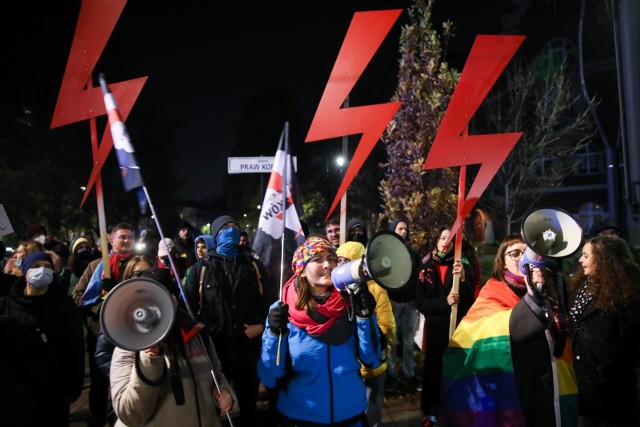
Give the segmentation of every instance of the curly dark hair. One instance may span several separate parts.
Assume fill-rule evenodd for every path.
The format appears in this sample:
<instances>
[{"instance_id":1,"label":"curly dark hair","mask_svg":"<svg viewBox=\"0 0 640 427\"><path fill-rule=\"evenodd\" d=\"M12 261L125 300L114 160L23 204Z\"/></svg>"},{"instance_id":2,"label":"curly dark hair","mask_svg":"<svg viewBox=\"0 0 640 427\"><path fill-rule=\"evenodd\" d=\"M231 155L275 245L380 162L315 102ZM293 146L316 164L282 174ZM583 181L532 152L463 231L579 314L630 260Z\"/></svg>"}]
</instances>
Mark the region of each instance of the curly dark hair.
<instances>
[{"instance_id":1,"label":"curly dark hair","mask_svg":"<svg viewBox=\"0 0 640 427\"><path fill-rule=\"evenodd\" d=\"M572 276L569 288L571 292L576 292L579 287L586 282L587 292L596 292L595 303L596 308L605 312L614 313L620 311L625 305L640 300L640 287L636 281L640 275L640 266L635 262L630 249L626 241L616 236L596 236L586 241L584 245L591 244L593 261L593 266L595 273L590 276L585 276L583 268Z\"/></svg>"}]
</instances>

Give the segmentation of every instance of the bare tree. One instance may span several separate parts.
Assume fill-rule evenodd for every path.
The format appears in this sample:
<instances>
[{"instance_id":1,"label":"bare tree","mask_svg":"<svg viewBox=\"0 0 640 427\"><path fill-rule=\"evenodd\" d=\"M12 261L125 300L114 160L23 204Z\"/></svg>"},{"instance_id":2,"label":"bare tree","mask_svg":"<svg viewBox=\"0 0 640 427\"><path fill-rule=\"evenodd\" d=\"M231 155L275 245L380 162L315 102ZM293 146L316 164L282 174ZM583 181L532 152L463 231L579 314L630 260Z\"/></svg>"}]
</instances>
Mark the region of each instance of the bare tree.
<instances>
[{"instance_id":1,"label":"bare tree","mask_svg":"<svg viewBox=\"0 0 640 427\"><path fill-rule=\"evenodd\" d=\"M538 202L547 189L560 186L566 178L572 174L578 162L577 154L590 142L594 135L593 122L578 92L572 86L572 82L565 63L540 75L535 74L533 64L523 65L517 62L508 71L500 84L502 88L496 91L497 95L485 101L479 110L474 124L474 133L513 132L522 131L523 135L493 180L481 199L482 204L495 212L503 212L507 235L511 230L511 225L520 222L525 214Z\"/></svg>"}]
</instances>

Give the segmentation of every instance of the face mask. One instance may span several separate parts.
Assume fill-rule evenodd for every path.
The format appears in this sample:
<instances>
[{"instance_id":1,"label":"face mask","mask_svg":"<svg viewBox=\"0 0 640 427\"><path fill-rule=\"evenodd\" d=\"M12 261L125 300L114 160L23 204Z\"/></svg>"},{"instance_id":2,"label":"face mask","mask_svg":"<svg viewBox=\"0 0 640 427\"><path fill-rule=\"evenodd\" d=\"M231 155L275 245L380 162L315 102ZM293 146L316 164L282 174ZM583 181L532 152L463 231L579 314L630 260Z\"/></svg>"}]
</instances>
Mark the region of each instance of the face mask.
<instances>
[{"instance_id":1,"label":"face mask","mask_svg":"<svg viewBox=\"0 0 640 427\"><path fill-rule=\"evenodd\" d=\"M35 241L41 244L44 244L45 242L45 235L41 235L34 238L32 239Z\"/></svg>"},{"instance_id":2,"label":"face mask","mask_svg":"<svg viewBox=\"0 0 640 427\"><path fill-rule=\"evenodd\" d=\"M41 288L46 286L50 284L53 280L53 270L50 268L44 267L33 268L28 270L28 282L32 287L37 288Z\"/></svg>"},{"instance_id":3,"label":"face mask","mask_svg":"<svg viewBox=\"0 0 640 427\"><path fill-rule=\"evenodd\" d=\"M22 259L20 259L16 261L15 264L16 267L19 268L22 266Z\"/></svg>"},{"instance_id":4,"label":"face mask","mask_svg":"<svg viewBox=\"0 0 640 427\"><path fill-rule=\"evenodd\" d=\"M239 254L239 250L240 230L235 227L229 227L219 232L215 239L216 243L216 252L221 255L230 257L235 256Z\"/></svg>"}]
</instances>

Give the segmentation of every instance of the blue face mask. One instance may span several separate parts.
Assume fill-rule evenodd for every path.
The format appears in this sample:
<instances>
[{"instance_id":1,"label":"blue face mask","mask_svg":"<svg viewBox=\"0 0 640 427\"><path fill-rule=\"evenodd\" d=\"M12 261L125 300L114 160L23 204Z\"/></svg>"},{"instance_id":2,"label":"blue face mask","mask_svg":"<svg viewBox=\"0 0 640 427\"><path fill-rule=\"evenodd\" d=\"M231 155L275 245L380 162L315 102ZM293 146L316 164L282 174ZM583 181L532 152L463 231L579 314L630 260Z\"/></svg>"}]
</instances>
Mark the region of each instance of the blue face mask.
<instances>
[{"instance_id":1,"label":"blue face mask","mask_svg":"<svg viewBox=\"0 0 640 427\"><path fill-rule=\"evenodd\" d=\"M33 268L28 270L28 282L32 287L37 288L41 288L49 285L53 280L53 269L49 268L43 266L41 267Z\"/></svg>"},{"instance_id":2,"label":"blue face mask","mask_svg":"<svg viewBox=\"0 0 640 427\"><path fill-rule=\"evenodd\" d=\"M223 256L232 257L238 255L239 253L240 230L235 227L229 227L224 229L218 233L215 239L216 245L216 252Z\"/></svg>"}]
</instances>

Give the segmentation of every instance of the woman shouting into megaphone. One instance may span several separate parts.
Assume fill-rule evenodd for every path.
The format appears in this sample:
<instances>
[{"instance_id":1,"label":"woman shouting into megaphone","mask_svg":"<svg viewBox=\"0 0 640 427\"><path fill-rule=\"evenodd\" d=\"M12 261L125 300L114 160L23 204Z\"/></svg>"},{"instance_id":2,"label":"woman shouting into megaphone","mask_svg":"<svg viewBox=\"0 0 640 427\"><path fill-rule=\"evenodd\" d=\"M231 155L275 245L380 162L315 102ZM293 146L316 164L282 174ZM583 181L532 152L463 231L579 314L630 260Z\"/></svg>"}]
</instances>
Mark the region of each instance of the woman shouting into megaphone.
<instances>
[{"instance_id":1,"label":"woman shouting into megaphone","mask_svg":"<svg viewBox=\"0 0 640 427\"><path fill-rule=\"evenodd\" d=\"M527 247L521 235L509 235L501 244L495 256L492 275L480 291L476 300L453 334L443 358L441 425L454 426L485 425L487 419L495 420L495 425L547 426L551 427L574 426L576 421L577 388L571 364L570 345L565 345L563 355L554 357L555 339L551 331L557 317L546 298L540 297L545 292L534 292L534 283L540 285L543 291L547 285L543 269L533 266L530 270L531 282L517 266Z\"/></svg>"},{"instance_id":2,"label":"woman shouting into megaphone","mask_svg":"<svg viewBox=\"0 0 640 427\"><path fill-rule=\"evenodd\" d=\"M203 325L195 321L179 304L179 288L167 269L154 267L143 272L140 278L153 280L170 291L174 302L178 307L172 326L165 338L147 348L133 351L118 347L114 350L110 371L111 392L114 411L118 418L115 426L182 426L186 427L207 426L221 426L218 410L229 413L235 400L233 390L221 370L218 356L209 339L204 336L201 342L198 334L206 334ZM110 292L116 294L131 283L124 282ZM126 321L124 319L108 319L109 323ZM108 307L109 302L105 301L104 307Z\"/></svg>"},{"instance_id":3,"label":"woman shouting into megaphone","mask_svg":"<svg viewBox=\"0 0 640 427\"><path fill-rule=\"evenodd\" d=\"M336 252L330 242L323 237L311 235L294 251L292 266L294 276L284 285L282 301L272 304L262 339L262 351L258 366L258 374L266 387L277 390L277 409L280 416L280 425L284 427L301 426L365 426L367 422L365 412L367 405L365 386L360 373L361 364L373 369L379 367L383 361L375 308L375 302L365 283L359 283L359 290L350 296L345 294L350 291L339 291L333 283L331 274L337 264ZM354 316L349 316L352 301Z\"/></svg>"}]
</instances>

